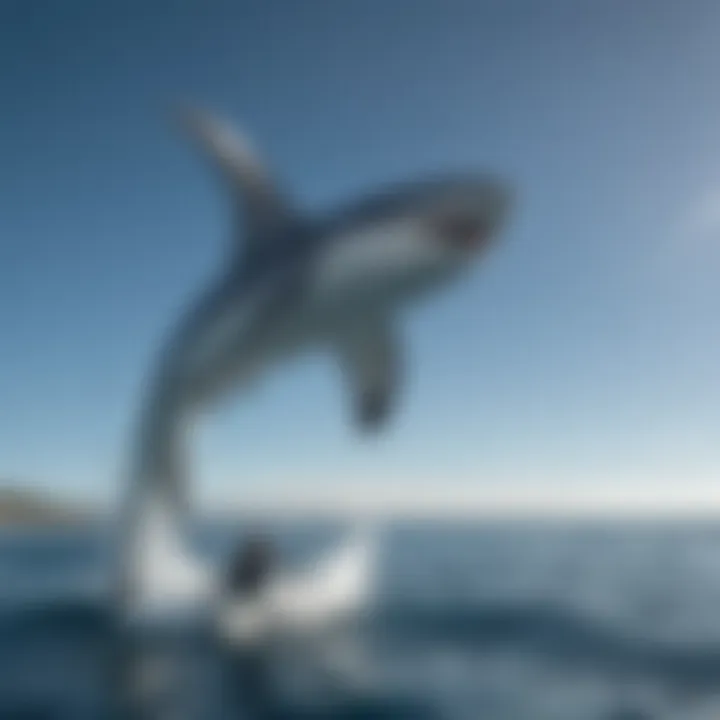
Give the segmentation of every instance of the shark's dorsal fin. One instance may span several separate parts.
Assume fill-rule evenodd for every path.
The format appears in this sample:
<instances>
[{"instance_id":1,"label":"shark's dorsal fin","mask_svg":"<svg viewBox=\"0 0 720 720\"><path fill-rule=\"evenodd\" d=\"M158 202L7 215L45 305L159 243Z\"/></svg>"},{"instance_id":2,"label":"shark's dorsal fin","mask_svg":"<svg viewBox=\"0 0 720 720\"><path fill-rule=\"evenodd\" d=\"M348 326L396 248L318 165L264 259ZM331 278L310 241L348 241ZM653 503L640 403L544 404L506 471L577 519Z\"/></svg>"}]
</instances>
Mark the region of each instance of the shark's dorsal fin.
<instances>
[{"instance_id":1,"label":"shark's dorsal fin","mask_svg":"<svg viewBox=\"0 0 720 720\"><path fill-rule=\"evenodd\" d=\"M181 112L181 122L217 167L230 185L233 199L240 206L246 231L244 240L246 252L251 252L268 238L275 236L278 230L292 222L296 214L272 177L268 169L244 134L231 128L227 122L204 110L192 107L184 107Z\"/></svg>"}]
</instances>

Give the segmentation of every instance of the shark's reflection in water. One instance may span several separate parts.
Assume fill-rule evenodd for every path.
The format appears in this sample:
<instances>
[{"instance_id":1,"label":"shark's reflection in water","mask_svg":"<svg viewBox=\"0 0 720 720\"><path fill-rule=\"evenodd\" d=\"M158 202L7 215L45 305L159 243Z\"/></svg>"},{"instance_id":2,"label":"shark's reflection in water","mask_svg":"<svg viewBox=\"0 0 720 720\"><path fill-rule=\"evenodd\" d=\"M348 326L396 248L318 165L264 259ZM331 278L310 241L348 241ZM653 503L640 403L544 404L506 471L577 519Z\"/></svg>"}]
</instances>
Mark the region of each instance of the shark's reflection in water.
<instances>
[{"instance_id":1,"label":"shark's reflection in water","mask_svg":"<svg viewBox=\"0 0 720 720\"><path fill-rule=\"evenodd\" d=\"M305 643L253 653L230 652L224 656L222 667L224 683L223 693L240 717L264 719L295 718L422 718L436 717L428 704L387 691L372 673L372 662L359 634L344 634L339 637L326 637L309 645Z\"/></svg>"},{"instance_id":2,"label":"shark's reflection in water","mask_svg":"<svg viewBox=\"0 0 720 720\"><path fill-rule=\"evenodd\" d=\"M186 640L175 637L138 636L117 637L110 661L110 679L113 691L112 698L114 715L118 718L140 718L147 720L158 718L188 718L195 717L192 706L195 690L187 681L197 679L192 667L199 657Z\"/></svg>"},{"instance_id":3,"label":"shark's reflection in water","mask_svg":"<svg viewBox=\"0 0 720 720\"><path fill-rule=\"evenodd\" d=\"M423 703L387 692L373 675L371 658L359 627L319 637L272 642L252 647L241 648L204 637L148 636L137 637L133 643L127 637L120 640L115 657L115 698L114 717L121 718L196 720L208 718L229 718L263 720L326 718L428 718L437 716Z\"/></svg>"},{"instance_id":4,"label":"shark's reflection in water","mask_svg":"<svg viewBox=\"0 0 720 720\"><path fill-rule=\"evenodd\" d=\"M272 709L277 700L273 685L269 656L263 653L228 653L225 657L222 666L222 678L224 682L224 693L238 713L244 712L256 717L266 716Z\"/></svg>"}]
</instances>

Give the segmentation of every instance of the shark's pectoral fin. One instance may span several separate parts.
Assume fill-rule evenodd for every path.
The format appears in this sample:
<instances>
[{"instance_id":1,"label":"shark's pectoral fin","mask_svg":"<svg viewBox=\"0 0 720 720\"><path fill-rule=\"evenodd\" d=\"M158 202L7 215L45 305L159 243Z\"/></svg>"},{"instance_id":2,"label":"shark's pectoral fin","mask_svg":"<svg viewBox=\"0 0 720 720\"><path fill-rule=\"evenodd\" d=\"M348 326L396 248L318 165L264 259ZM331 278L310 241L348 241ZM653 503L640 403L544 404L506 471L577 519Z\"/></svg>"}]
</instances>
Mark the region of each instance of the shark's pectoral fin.
<instances>
[{"instance_id":1,"label":"shark's pectoral fin","mask_svg":"<svg viewBox=\"0 0 720 720\"><path fill-rule=\"evenodd\" d=\"M385 318L378 318L348 329L338 341L338 355L342 369L347 377L353 396L355 420L363 430L374 430L379 428L388 418L394 407L398 393L401 377L401 368L400 355L397 339Z\"/></svg>"},{"instance_id":2,"label":"shark's pectoral fin","mask_svg":"<svg viewBox=\"0 0 720 720\"><path fill-rule=\"evenodd\" d=\"M256 153L248 139L241 133L232 129L222 120L202 110L185 107L181 112L182 123L220 170L230 184L234 198L242 207L244 223L248 230L245 240L250 250L265 238L272 237L277 230L293 222L296 214L274 180L265 164Z\"/></svg>"}]
</instances>

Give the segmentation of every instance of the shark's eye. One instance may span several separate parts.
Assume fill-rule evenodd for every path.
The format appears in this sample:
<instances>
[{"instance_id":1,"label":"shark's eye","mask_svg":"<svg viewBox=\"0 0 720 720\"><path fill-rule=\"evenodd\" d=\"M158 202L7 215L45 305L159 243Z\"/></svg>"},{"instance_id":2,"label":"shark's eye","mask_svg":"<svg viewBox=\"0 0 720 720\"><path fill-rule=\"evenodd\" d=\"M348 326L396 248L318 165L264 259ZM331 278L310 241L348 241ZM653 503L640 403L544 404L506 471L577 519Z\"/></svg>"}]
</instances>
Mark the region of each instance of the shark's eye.
<instances>
[{"instance_id":1,"label":"shark's eye","mask_svg":"<svg viewBox=\"0 0 720 720\"><path fill-rule=\"evenodd\" d=\"M441 239L453 247L460 249L471 249L482 243L487 234L487 228L480 218L475 215L464 213L453 213L435 219L435 227Z\"/></svg>"}]
</instances>

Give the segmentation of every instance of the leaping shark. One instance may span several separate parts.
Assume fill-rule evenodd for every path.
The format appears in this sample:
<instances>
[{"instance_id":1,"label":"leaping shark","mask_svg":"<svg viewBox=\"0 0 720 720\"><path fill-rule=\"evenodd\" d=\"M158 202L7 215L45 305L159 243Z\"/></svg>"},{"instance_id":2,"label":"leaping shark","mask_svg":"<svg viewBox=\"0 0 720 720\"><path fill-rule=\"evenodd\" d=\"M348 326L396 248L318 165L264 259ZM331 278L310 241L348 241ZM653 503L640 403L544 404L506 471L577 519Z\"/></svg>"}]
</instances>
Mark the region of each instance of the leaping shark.
<instances>
[{"instance_id":1,"label":"leaping shark","mask_svg":"<svg viewBox=\"0 0 720 720\"><path fill-rule=\"evenodd\" d=\"M146 507L162 508L165 522L171 524L183 514L186 492L184 447L188 425L199 412L277 363L308 349L323 348L337 358L349 388L353 420L363 431L379 430L393 413L403 380L403 352L396 328L400 308L450 283L475 263L503 229L512 204L512 190L500 177L471 172L393 185L319 218L302 212L284 191L246 137L215 116L199 109L183 110L183 125L225 180L236 217L234 242L219 278L181 320L165 344L143 408L132 472L127 539L123 546L122 596L128 601L143 594L142 574L138 569L147 554L138 525Z\"/></svg>"}]
</instances>

